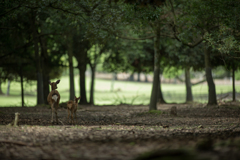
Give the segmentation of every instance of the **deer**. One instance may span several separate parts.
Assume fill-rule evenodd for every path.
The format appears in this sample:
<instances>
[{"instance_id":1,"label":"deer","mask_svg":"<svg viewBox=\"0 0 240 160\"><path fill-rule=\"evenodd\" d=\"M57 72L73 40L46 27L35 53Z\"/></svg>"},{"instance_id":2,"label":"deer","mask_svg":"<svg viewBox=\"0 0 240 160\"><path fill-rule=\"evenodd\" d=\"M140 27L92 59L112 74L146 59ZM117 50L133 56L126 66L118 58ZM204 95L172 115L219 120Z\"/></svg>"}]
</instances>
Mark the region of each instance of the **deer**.
<instances>
[{"instance_id":1,"label":"deer","mask_svg":"<svg viewBox=\"0 0 240 160\"><path fill-rule=\"evenodd\" d=\"M55 89L57 89L57 84L59 84L60 80L55 81L57 82L52 82L52 84L50 80L49 83L50 87L51 85L51 91L48 95L47 100L51 107L51 114L52 112L51 122L53 125L53 112L55 112L55 114L57 125L58 123L58 121L57 110L59 106L60 96L59 92Z\"/></svg>"},{"instance_id":2,"label":"deer","mask_svg":"<svg viewBox=\"0 0 240 160\"><path fill-rule=\"evenodd\" d=\"M74 101L70 100L67 102L68 117L69 124L70 123L69 119L70 113L71 111L71 122L73 125L73 120L75 124L76 120L76 113L78 105L78 101L80 100L81 96L77 98L75 95ZM74 115L75 122L73 119L73 113Z\"/></svg>"}]
</instances>

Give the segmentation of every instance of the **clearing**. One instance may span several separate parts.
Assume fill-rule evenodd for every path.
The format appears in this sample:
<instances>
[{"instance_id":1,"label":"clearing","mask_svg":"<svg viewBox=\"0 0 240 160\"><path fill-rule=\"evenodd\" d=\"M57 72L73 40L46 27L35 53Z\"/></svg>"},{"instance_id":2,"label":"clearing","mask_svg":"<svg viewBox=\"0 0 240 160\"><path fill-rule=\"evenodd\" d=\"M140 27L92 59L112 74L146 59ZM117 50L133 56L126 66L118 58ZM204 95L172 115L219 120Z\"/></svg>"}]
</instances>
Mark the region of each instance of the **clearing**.
<instances>
[{"instance_id":1,"label":"clearing","mask_svg":"<svg viewBox=\"0 0 240 160\"><path fill-rule=\"evenodd\" d=\"M61 160L70 159L93 160L117 160L140 159L157 159L161 158L178 159L228 159L235 160L240 159L240 131L239 120L240 108L238 102L229 102L227 103L221 103L219 106L207 107L203 104L162 104L158 106L158 111L154 112L148 112L148 106L132 106L128 105L108 106L87 106L79 105L77 113L77 125L70 125L67 120L67 111L62 103L62 106L58 111L58 115L60 120L60 124L50 125L51 113L50 107L0 107L0 154L1 160L18 159L18 160L37 159L57 159ZM15 127L7 126L14 118L16 112L20 112L19 122L19 126ZM172 106L177 106L177 116L170 115L169 111Z\"/></svg>"}]
</instances>

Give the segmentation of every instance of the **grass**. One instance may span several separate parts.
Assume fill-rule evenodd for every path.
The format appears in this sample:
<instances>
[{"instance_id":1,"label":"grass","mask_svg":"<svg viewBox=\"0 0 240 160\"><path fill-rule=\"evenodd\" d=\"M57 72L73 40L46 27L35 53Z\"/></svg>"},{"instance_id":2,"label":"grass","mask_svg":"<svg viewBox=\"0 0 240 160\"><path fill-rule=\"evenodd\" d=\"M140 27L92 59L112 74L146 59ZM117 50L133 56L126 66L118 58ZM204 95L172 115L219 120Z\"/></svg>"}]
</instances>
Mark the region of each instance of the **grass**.
<instances>
[{"instance_id":1,"label":"grass","mask_svg":"<svg viewBox=\"0 0 240 160\"><path fill-rule=\"evenodd\" d=\"M133 104L137 105L140 104L149 104L152 86L152 83L135 82L123 81L115 81L113 86L113 90L111 90L112 81L110 80L96 79L94 96L95 104L99 105L110 104L118 104L122 103ZM181 103L185 102L185 98L186 90L184 84L162 84L162 89L165 100L169 103L175 102L177 103ZM0 95L0 106L21 106L21 99L20 82L11 82L10 91L10 96ZM36 105L36 82L24 82L25 98L25 104L28 106L32 106ZM202 102L206 102L207 100L208 88L206 84L200 84L192 87L193 96L195 101ZM61 80L58 86L58 90L61 95L61 102L65 102L69 100L69 77L65 76L65 77L60 78ZM216 85L216 90L217 94L225 93L232 91L232 85ZM79 77L75 75L75 93L78 97L80 93L79 88ZM87 77L86 81L87 97L89 99L90 82L90 78ZM7 90L7 82L2 85L2 90L5 91ZM240 87L236 85L236 90L239 91Z\"/></svg>"}]
</instances>

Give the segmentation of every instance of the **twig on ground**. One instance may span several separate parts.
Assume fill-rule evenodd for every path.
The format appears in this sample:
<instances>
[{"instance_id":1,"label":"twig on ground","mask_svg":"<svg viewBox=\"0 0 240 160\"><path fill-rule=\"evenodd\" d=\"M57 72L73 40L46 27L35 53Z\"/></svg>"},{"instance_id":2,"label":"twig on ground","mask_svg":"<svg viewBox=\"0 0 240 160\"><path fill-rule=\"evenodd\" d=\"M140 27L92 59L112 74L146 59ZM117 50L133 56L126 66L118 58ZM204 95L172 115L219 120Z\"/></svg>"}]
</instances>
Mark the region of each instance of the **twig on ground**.
<instances>
[{"instance_id":1,"label":"twig on ground","mask_svg":"<svg viewBox=\"0 0 240 160\"><path fill-rule=\"evenodd\" d=\"M59 119L57 119L61 122L59 123L62 123L63 126L65 124Z\"/></svg>"},{"instance_id":2,"label":"twig on ground","mask_svg":"<svg viewBox=\"0 0 240 160\"><path fill-rule=\"evenodd\" d=\"M18 145L23 146L35 146L31 143L26 143L18 141L2 140L0 140L0 143L6 143Z\"/></svg>"}]
</instances>

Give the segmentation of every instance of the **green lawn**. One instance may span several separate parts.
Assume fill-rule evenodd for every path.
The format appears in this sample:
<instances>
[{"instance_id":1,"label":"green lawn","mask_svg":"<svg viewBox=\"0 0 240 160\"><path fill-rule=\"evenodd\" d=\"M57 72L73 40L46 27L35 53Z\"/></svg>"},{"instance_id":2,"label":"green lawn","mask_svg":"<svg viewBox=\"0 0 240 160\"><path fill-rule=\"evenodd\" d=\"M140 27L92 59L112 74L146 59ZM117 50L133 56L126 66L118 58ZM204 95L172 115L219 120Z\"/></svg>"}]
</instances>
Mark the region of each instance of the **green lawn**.
<instances>
[{"instance_id":1,"label":"green lawn","mask_svg":"<svg viewBox=\"0 0 240 160\"><path fill-rule=\"evenodd\" d=\"M111 89L112 81L110 80L96 79L95 88L95 104L99 105L108 104L130 103L131 104L149 104L152 84L151 83L135 82L119 81L115 81L113 86L113 92ZM178 103L185 102L185 84L162 84L162 89L164 97L167 102L174 102ZM21 106L20 87L20 83L16 82L12 82L10 88L10 96L0 95L0 106ZM36 104L36 82L24 82L25 94L25 102L27 106L32 106ZM194 99L195 101L206 102L207 100L206 96L208 88L206 84L201 84L193 87L192 88ZM69 100L69 77L62 77L60 82L58 86L58 90L61 95L61 102L65 102ZM216 85L216 90L218 94L229 92L232 90L231 85ZM75 90L76 96L79 96L79 78L80 77L76 76L75 81ZM87 78L86 87L87 85L87 97L89 100L90 79L91 78ZM7 82L2 85L2 90L5 91L7 90ZM237 92L240 88L240 87L236 85Z\"/></svg>"}]
</instances>

